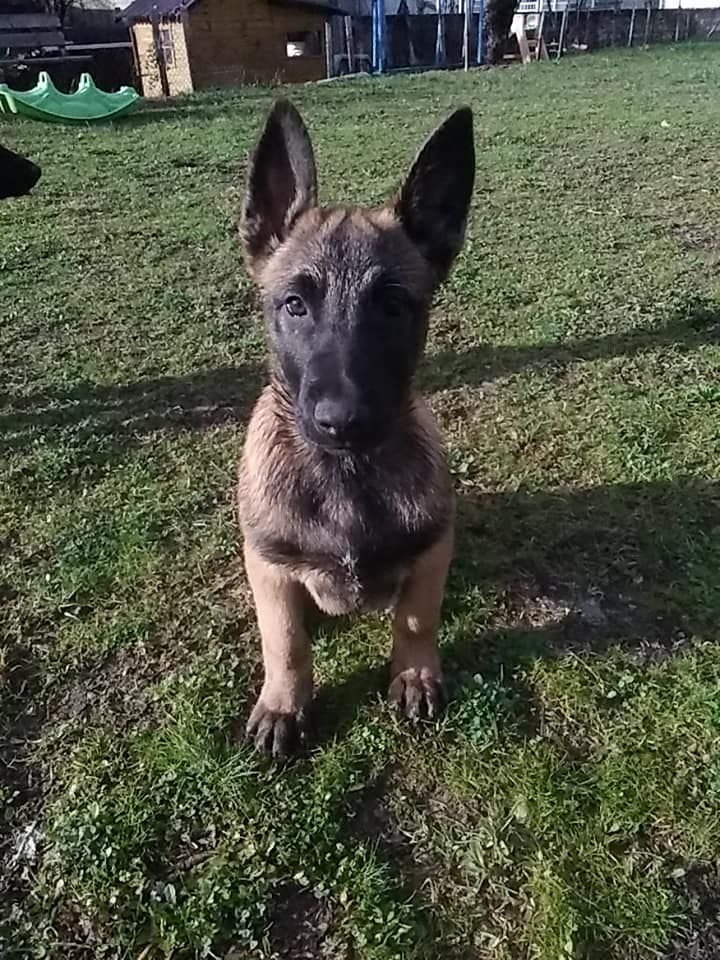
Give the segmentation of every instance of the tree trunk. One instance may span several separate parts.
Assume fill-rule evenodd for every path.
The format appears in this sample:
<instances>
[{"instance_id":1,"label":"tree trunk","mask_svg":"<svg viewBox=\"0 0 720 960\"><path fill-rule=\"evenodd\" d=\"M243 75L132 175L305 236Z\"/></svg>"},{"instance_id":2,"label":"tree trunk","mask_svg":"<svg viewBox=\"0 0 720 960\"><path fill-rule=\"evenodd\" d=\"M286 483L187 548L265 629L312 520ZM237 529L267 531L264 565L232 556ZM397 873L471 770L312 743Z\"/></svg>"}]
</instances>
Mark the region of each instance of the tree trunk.
<instances>
[{"instance_id":1,"label":"tree trunk","mask_svg":"<svg viewBox=\"0 0 720 960\"><path fill-rule=\"evenodd\" d=\"M515 12L518 0L486 0L485 13L485 28L487 47L486 63L497 64L502 62L506 42Z\"/></svg>"}]
</instances>

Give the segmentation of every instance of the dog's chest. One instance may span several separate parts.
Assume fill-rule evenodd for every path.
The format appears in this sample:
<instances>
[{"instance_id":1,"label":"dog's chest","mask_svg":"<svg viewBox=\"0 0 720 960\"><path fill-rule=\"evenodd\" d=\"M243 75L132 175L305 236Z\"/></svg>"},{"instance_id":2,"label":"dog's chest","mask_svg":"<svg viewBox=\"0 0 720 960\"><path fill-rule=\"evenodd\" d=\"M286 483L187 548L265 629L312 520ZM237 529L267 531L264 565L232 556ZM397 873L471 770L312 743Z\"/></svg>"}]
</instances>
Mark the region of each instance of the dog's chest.
<instances>
[{"instance_id":1,"label":"dog's chest","mask_svg":"<svg viewBox=\"0 0 720 960\"><path fill-rule=\"evenodd\" d=\"M369 484L349 490L336 487L322 493L316 489L309 505L306 491L298 488L288 495L284 516L292 520L275 533L267 530L258 545L269 560L289 566L323 611L337 615L366 610L389 610L395 605L404 581L416 558L435 541L442 531L446 518L438 513L430 513L421 499L397 490L385 489Z\"/></svg>"},{"instance_id":2,"label":"dog's chest","mask_svg":"<svg viewBox=\"0 0 720 960\"><path fill-rule=\"evenodd\" d=\"M340 615L354 612L371 610L388 611L394 607L407 572L406 568L396 565L388 565L371 570L363 563L358 551L348 550L340 556L326 558L325 563L310 562L300 564L300 578L321 610L329 614Z\"/></svg>"}]
</instances>

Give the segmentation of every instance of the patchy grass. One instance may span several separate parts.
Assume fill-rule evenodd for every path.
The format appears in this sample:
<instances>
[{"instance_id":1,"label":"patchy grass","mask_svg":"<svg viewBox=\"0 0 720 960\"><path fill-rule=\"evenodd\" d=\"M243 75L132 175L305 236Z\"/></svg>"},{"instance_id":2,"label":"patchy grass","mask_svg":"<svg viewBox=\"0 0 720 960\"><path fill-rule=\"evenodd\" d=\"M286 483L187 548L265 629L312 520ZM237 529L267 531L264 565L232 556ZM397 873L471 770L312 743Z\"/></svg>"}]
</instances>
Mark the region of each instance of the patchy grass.
<instances>
[{"instance_id":1,"label":"patchy grass","mask_svg":"<svg viewBox=\"0 0 720 960\"><path fill-rule=\"evenodd\" d=\"M292 958L554 960L705 960L719 951L717 851L720 845L720 486L718 97L720 49L685 46L480 74L433 74L292 90L314 133L325 198L376 203L391 191L425 133L457 102L471 101L477 114L478 184L467 248L438 302L423 383L445 431L460 500L459 544L441 633L453 701L442 720L415 733L389 716L382 703L388 626L378 619L321 627L316 644L321 712L318 744L310 755L287 770L270 769L228 735L257 688L258 638L239 562L232 508L233 476L247 414L263 379L263 328L233 235L243 163L273 91L250 89L147 108L121 125L84 129L2 120L0 138L41 162L45 175L32 197L0 208L1 479L0 484L2 795L1 954L9 958Z\"/></svg>"}]
</instances>

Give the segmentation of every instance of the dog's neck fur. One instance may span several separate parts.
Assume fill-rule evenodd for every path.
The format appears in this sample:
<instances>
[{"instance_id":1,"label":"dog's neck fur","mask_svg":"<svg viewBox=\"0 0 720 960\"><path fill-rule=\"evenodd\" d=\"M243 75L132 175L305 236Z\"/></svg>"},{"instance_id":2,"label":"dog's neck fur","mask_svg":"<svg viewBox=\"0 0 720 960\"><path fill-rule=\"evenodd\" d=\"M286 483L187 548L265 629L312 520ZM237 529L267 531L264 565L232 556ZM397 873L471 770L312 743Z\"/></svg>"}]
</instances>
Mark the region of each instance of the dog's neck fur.
<instances>
[{"instance_id":1,"label":"dog's neck fur","mask_svg":"<svg viewBox=\"0 0 720 960\"><path fill-rule=\"evenodd\" d=\"M393 434L383 445L362 455L345 456L327 453L304 439L297 428L290 399L279 381L272 381L262 394L251 419L240 472L239 503L245 537L273 562L293 564L310 562L319 568L332 568L348 555L355 556L360 572L371 568L380 571L401 567L434 542L451 521L453 500L450 480L438 432L422 399L412 394Z\"/></svg>"}]
</instances>

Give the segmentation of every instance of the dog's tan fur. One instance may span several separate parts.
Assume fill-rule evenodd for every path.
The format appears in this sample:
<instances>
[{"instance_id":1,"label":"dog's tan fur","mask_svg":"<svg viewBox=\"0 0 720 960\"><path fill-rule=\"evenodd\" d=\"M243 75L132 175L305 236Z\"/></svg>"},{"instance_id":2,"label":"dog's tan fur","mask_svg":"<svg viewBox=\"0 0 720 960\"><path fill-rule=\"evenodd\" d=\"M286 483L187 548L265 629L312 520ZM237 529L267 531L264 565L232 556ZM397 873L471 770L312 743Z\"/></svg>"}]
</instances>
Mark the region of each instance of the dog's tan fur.
<instances>
[{"instance_id":1,"label":"dog's tan fur","mask_svg":"<svg viewBox=\"0 0 720 960\"><path fill-rule=\"evenodd\" d=\"M271 380L259 399L249 425L239 471L238 501L247 573L256 604L265 668L264 684L247 726L257 745L279 756L287 752L289 741L303 729L313 695L311 647L305 619L309 601L331 616L382 609L392 614L393 642L389 699L410 717L433 716L440 705L442 678L436 639L445 584L452 553L454 507L451 481L437 427L424 401L410 390L384 443L363 459L320 457L298 427L294 405L282 377L273 365ZM314 181L306 210L294 202L291 229L281 243L274 235L254 245L246 230L249 266L267 302L300 272L320 284L339 284L335 297L354 296L389 264L395 282L416 301L426 330L428 304L439 277L403 227L394 204L376 211L350 207L325 209L314 206ZM460 248L462 234L448 242L448 249Z\"/></svg>"},{"instance_id":2,"label":"dog's tan fur","mask_svg":"<svg viewBox=\"0 0 720 960\"><path fill-rule=\"evenodd\" d=\"M286 494L303 472L314 469L307 447L294 426L291 410L278 384L272 384L264 390L251 418L240 467L238 501L246 547L261 553L265 542L303 542L303 555L281 557L280 576L301 584L322 611L335 616L370 610L393 610L402 586L416 563L398 563L377 570L377 581L359 582L348 568L341 576L318 560L327 550L318 538L327 526L341 530L356 508L341 484L327 489L320 522L306 515ZM423 399L414 395L393 441L381 452L383 491L403 525L413 530L431 523L439 539L452 524L452 495L451 484L437 427Z\"/></svg>"}]
</instances>

